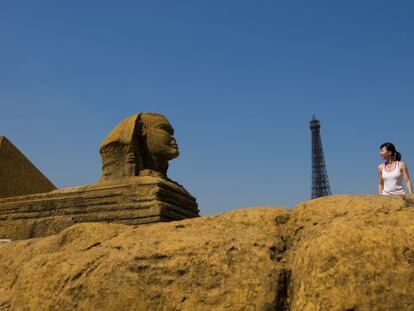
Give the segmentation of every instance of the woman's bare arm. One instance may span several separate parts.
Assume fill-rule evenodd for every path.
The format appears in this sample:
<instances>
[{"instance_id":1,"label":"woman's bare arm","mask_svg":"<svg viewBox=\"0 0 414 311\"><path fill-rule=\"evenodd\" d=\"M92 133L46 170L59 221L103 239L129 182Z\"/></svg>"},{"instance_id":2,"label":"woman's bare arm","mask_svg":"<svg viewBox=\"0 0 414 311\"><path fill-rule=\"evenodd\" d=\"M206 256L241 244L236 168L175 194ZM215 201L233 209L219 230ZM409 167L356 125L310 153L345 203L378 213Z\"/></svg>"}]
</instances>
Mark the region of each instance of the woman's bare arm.
<instances>
[{"instance_id":1,"label":"woman's bare arm","mask_svg":"<svg viewBox=\"0 0 414 311\"><path fill-rule=\"evenodd\" d=\"M404 179L407 189L408 193L413 193L413 190L409 174L407 165L405 163L401 163L401 168Z\"/></svg>"},{"instance_id":2,"label":"woman's bare arm","mask_svg":"<svg viewBox=\"0 0 414 311\"><path fill-rule=\"evenodd\" d=\"M382 176L382 167L380 164L377 169L378 179L378 194L381 195L383 190L384 184L384 182Z\"/></svg>"}]
</instances>

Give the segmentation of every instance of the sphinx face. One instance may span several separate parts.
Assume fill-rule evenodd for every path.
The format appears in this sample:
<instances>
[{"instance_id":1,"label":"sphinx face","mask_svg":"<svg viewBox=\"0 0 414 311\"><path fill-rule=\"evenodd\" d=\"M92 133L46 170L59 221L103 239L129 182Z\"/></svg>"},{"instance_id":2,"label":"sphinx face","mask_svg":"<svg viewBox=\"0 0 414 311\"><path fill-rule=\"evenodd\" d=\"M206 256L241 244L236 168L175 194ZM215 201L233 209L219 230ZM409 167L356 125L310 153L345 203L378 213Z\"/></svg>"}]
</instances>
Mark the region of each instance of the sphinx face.
<instances>
[{"instance_id":1,"label":"sphinx face","mask_svg":"<svg viewBox=\"0 0 414 311\"><path fill-rule=\"evenodd\" d=\"M141 118L143 125L143 133L146 137L146 143L148 151L150 155L158 160L167 161L176 158L179 154L178 146L174 137L174 131L171 125L165 117L161 115L151 114L143 114Z\"/></svg>"}]
</instances>

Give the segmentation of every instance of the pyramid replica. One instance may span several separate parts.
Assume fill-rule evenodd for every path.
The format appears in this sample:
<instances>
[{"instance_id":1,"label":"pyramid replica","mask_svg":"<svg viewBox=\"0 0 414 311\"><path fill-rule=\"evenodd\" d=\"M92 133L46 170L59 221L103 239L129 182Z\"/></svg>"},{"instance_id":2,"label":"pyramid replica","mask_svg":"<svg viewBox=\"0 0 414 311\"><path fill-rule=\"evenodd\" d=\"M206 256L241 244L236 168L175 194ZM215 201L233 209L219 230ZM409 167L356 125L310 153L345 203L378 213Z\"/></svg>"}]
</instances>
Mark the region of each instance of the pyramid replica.
<instances>
[{"instance_id":1,"label":"pyramid replica","mask_svg":"<svg viewBox=\"0 0 414 311\"><path fill-rule=\"evenodd\" d=\"M48 192L57 189L15 146L4 136L0 136L0 198L7 197L31 194Z\"/></svg>"},{"instance_id":2,"label":"pyramid replica","mask_svg":"<svg viewBox=\"0 0 414 311\"><path fill-rule=\"evenodd\" d=\"M174 130L165 116L154 113L137 113L125 119L112 130L99 147L102 160L102 175L97 183L71 188L57 189L14 147L3 137L3 144L12 151L0 156L0 169L8 172L0 175L0 239L23 239L46 236L57 233L74 224L85 222L101 222L137 225L163 221L178 220L200 216L196 200L181 185L167 178L168 161L178 157L179 151L174 136Z\"/></svg>"}]
</instances>

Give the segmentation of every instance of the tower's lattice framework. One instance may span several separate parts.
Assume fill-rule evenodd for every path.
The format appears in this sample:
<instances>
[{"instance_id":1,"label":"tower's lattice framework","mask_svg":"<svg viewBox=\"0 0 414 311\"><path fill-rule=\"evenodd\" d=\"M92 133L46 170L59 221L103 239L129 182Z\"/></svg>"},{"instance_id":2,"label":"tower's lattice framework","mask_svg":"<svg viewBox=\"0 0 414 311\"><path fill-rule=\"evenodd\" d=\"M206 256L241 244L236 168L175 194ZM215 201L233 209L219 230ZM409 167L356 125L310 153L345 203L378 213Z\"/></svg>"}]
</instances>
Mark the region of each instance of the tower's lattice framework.
<instances>
[{"instance_id":1,"label":"tower's lattice framework","mask_svg":"<svg viewBox=\"0 0 414 311\"><path fill-rule=\"evenodd\" d=\"M313 115L313 119L310 122L310 126L312 137L312 190L311 197L312 199L325 196L331 195L331 191L328 178L325 162L320 132L320 122Z\"/></svg>"}]
</instances>

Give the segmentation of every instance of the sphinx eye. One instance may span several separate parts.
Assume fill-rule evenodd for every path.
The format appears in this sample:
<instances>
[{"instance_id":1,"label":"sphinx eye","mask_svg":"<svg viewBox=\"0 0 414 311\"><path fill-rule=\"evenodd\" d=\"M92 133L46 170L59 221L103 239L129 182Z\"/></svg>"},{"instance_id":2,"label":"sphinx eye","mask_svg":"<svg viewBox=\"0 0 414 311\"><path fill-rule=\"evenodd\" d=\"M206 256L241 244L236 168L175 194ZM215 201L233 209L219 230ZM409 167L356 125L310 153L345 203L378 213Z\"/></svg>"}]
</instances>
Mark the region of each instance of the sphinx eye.
<instances>
[{"instance_id":1,"label":"sphinx eye","mask_svg":"<svg viewBox=\"0 0 414 311\"><path fill-rule=\"evenodd\" d=\"M172 135L173 135L173 132L171 128L165 125L161 125L159 126L158 127L158 128L167 132Z\"/></svg>"}]
</instances>

